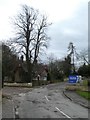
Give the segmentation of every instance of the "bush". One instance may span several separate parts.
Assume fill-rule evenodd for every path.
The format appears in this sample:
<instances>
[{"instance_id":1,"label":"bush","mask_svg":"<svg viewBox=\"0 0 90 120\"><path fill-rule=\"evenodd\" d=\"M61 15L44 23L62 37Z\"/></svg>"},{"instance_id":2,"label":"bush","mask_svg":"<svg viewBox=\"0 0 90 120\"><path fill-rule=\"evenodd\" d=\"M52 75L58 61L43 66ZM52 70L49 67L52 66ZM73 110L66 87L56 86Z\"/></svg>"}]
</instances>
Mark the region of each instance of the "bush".
<instances>
[{"instance_id":1,"label":"bush","mask_svg":"<svg viewBox=\"0 0 90 120\"><path fill-rule=\"evenodd\" d=\"M90 65L84 65L80 67L78 71L78 75L79 74L83 76L88 77L90 76Z\"/></svg>"}]
</instances>

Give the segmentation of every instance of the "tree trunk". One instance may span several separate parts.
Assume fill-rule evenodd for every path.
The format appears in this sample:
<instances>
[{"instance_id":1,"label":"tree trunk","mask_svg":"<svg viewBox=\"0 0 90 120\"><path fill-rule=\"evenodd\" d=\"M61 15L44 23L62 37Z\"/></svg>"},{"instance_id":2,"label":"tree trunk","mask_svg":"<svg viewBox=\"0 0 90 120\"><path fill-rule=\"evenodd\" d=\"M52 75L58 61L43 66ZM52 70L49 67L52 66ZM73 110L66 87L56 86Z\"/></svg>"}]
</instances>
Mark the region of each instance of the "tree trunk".
<instances>
[{"instance_id":1,"label":"tree trunk","mask_svg":"<svg viewBox=\"0 0 90 120\"><path fill-rule=\"evenodd\" d=\"M27 70L27 82L32 82L32 66L29 60L28 52L28 48L27 46L26 53L26 58Z\"/></svg>"},{"instance_id":2,"label":"tree trunk","mask_svg":"<svg viewBox=\"0 0 90 120\"><path fill-rule=\"evenodd\" d=\"M27 72L28 70L27 75L27 82L32 82L32 66L30 62L28 61L30 60L26 61L27 63Z\"/></svg>"}]
</instances>

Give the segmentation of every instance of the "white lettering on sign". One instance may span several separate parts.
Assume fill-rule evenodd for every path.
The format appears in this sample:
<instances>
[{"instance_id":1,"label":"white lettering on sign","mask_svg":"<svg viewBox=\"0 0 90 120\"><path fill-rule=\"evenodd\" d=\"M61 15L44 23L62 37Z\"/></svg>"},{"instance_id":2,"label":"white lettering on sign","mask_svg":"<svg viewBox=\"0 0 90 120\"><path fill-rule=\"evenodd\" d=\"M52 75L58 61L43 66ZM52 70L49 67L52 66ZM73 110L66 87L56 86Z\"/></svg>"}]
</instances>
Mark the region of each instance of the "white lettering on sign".
<instances>
[{"instance_id":1,"label":"white lettering on sign","mask_svg":"<svg viewBox=\"0 0 90 120\"><path fill-rule=\"evenodd\" d=\"M70 79L76 80L78 78L74 77L70 77Z\"/></svg>"}]
</instances>

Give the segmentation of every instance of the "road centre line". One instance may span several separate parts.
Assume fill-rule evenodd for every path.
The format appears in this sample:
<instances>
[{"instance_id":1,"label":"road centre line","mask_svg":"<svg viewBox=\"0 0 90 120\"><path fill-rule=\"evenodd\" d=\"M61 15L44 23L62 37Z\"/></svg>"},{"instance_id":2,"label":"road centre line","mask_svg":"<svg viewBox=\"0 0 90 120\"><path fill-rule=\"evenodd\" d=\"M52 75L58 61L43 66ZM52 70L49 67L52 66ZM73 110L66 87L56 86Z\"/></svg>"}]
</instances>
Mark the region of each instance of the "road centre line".
<instances>
[{"instance_id":1,"label":"road centre line","mask_svg":"<svg viewBox=\"0 0 90 120\"><path fill-rule=\"evenodd\" d=\"M72 120L72 118L66 114L57 107L55 107L58 111L66 117ZM46 101L47 100L49 103L49 100L45 94Z\"/></svg>"},{"instance_id":2,"label":"road centre line","mask_svg":"<svg viewBox=\"0 0 90 120\"><path fill-rule=\"evenodd\" d=\"M57 107L55 107L58 111L68 118L70 118L70 119L72 118L63 112Z\"/></svg>"},{"instance_id":3,"label":"road centre line","mask_svg":"<svg viewBox=\"0 0 90 120\"><path fill-rule=\"evenodd\" d=\"M45 96L46 100L48 101L50 100L46 97L48 96Z\"/></svg>"}]
</instances>

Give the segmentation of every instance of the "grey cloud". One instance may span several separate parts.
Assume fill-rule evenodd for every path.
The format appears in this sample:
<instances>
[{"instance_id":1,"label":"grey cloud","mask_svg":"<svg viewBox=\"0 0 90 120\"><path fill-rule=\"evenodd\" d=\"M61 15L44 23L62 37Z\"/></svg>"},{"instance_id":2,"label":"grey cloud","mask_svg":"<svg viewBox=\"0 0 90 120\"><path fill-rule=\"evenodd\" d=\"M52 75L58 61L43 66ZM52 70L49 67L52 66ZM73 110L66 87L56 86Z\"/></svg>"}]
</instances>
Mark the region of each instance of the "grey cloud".
<instances>
[{"instance_id":1,"label":"grey cloud","mask_svg":"<svg viewBox=\"0 0 90 120\"><path fill-rule=\"evenodd\" d=\"M78 51L79 51L85 48L87 49L88 43L88 5L81 4L77 10L73 15L72 18L65 21L60 22L53 24L50 28L48 33L51 38L50 46L48 52L52 52L53 50L53 53L57 55L57 57L59 57L61 53L62 57L64 56L62 55L65 55L67 51L67 49L69 42L73 42L75 45ZM70 30L71 32L72 33L68 32L70 33L65 33L65 30Z\"/></svg>"}]
</instances>

